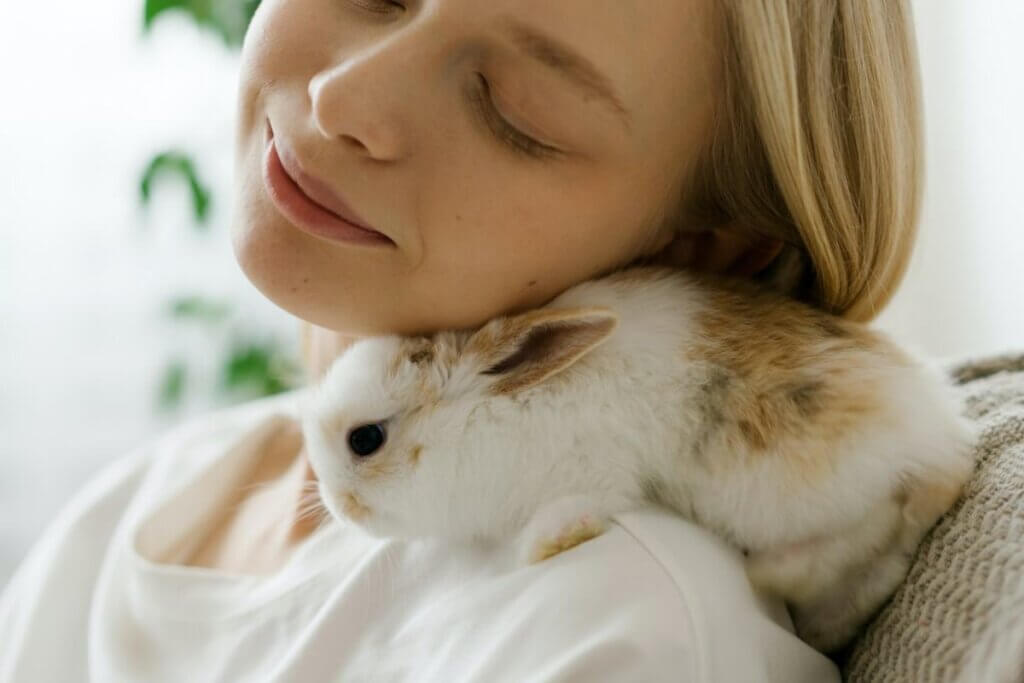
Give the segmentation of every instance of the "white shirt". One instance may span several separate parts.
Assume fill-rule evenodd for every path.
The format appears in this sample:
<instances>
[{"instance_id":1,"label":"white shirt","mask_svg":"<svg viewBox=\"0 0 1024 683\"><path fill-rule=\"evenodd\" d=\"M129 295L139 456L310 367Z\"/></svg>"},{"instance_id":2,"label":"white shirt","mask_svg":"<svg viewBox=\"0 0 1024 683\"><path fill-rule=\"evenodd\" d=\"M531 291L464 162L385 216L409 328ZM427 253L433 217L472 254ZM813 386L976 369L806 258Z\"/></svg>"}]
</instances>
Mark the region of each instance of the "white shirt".
<instances>
[{"instance_id":1,"label":"white shirt","mask_svg":"<svg viewBox=\"0 0 1024 683\"><path fill-rule=\"evenodd\" d=\"M784 605L755 594L745 578L740 555L710 533L664 510L649 508L618 516L608 532L539 564L509 569L485 551L431 540L408 542L372 539L353 527L333 520L302 542L283 567L270 575L243 575L183 564L256 461L260 444L297 415L299 390L190 418L102 470L65 506L31 550L0 597L0 682L41 683L52 681L290 681L306 683L321 681L483 681L634 681L829 683L841 680L834 663L795 637Z\"/></svg>"}]
</instances>

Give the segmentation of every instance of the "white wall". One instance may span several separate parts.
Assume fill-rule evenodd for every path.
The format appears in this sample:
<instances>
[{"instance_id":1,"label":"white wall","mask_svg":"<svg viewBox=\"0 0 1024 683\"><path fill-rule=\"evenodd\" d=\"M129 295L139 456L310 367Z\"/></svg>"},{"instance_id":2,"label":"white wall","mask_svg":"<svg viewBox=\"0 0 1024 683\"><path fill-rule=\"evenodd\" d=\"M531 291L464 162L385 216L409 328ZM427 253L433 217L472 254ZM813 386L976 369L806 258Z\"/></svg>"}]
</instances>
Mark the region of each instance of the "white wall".
<instances>
[{"instance_id":1,"label":"white wall","mask_svg":"<svg viewBox=\"0 0 1024 683\"><path fill-rule=\"evenodd\" d=\"M927 183L919 243L904 285L877 323L898 337L939 356L958 356L1024 349L1024 270L1024 108L1024 3L1007 0L918 0L914 3L922 67L926 114L927 154Z\"/></svg>"},{"instance_id":2,"label":"white wall","mask_svg":"<svg viewBox=\"0 0 1024 683\"><path fill-rule=\"evenodd\" d=\"M0 584L62 503L104 463L134 447L174 420L154 416L151 407L162 363L177 349L202 349L206 338L186 335L159 317L160 303L173 293L190 290L236 299L255 327L294 332L292 320L256 294L235 265L226 235L236 55L183 20L162 20L150 40L140 38L141 0L10 4L0 11L0 410ZM1024 5L1010 0L917 0L928 121L929 177L921 243L905 285L879 324L936 355L958 356L1024 348L1024 321L1018 300L1024 292L1019 264L1024 262L1024 170L1024 142L1019 125L1024 119ZM138 173L153 151L175 143L195 152L216 191L212 235L193 234L183 190L163 188L149 212L138 210L135 197ZM207 409L202 402L187 405L185 415Z\"/></svg>"},{"instance_id":3,"label":"white wall","mask_svg":"<svg viewBox=\"0 0 1024 683\"><path fill-rule=\"evenodd\" d=\"M154 413L155 396L165 362L176 352L189 353L210 382L217 358L202 353L212 338L167 321L160 309L173 294L196 292L237 301L254 328L294 335L294 322L255 292L234 262L226 229L231 170L233 108L238 55L179 17L161 19L150 38L140 36L142 0L112 2L11 3L0 12L0 346L0 584L59 507L97 468L185 416L209 407L195 399L175 418ZM139 207L137 183L146 162L165 146L181 146L194 153L214 192L210 235L194 233L185 189L176 184L159 186L149 212Z\"/></svg>"}]
</instances>

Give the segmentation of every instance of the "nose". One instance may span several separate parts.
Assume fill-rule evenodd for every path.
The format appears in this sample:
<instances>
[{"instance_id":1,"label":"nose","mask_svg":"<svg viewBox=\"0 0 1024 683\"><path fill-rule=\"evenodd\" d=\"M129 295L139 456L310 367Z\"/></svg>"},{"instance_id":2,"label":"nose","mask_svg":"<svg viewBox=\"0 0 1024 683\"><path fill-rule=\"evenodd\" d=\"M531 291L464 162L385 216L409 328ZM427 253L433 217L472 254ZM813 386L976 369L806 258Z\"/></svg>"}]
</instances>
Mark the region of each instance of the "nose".
<instances>
[{"instance_id":1,"label":"nose","mask_svg":"<svg viewBox=\"0 0 1024 683\"><path fill-rule=\"evenodd\" d=\"M411 54L415 49L416 38L406 39L392 34L391 39L342 57L314 75L309 81L308 90L312 105L312 118L319 133L327 140L343 142L366 157L382 160L393 160L405 154L409 131L403 113L413 109L417 96L414 86L413 65L423 64L422 58Z\"/></svg>"}]
</instances>

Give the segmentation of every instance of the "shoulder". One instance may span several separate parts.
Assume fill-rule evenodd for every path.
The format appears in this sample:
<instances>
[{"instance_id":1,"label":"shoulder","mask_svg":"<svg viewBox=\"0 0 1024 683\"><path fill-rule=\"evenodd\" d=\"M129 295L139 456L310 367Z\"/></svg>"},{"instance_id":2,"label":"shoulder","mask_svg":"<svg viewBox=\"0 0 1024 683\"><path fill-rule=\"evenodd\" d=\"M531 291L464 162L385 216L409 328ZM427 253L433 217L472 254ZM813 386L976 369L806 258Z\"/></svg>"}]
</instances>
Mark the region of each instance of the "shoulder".
<instances>
[{"instance_id":1,"label":"shoulder","mask_svg":"<svg viewBox=\"0 0 1024 683\"><path fill-rule=\"evenodd\" d=\"M438 540L383 541L374 553L365 551L357 574L376 586L386 586L389 600L381 602L379 589L369 590L344 567L339 568L336 592L324 602L347 626L353 613L360 613L360 643L388 643L388 656L382 660L378 647L356 648L344 671L387 678L385 672L416 670L416 680L528 681L680 681L687 683L839 683L836 665L792 634L784 607L755 596L745 576L740 556L708 532L667 511L649 508L620 515L604 534L539 563L510 568L501 552L455 547ZM331 627L322 633L325 658L338 649L339 632ZM338 539L348 538L339 526Z\"/></svg>"},{"instance_id":2,"label":"shoulder","mask_svg":"<svg viewBox=\"0 0 1024 683\"><path fill-rule=\"evenodd\" d=\"M569 680L608 680L752 681L823 682L840 680L834 663L795 637L785 607L780 602L755 594L745 576L741 556L710 532L667 511L651 507L619 515L609 532L536 566L527 599L530 609L549 615L545 638L557 640L563 628L589 645L568 647L564 661Z\"/></svg>"}]
</instances>

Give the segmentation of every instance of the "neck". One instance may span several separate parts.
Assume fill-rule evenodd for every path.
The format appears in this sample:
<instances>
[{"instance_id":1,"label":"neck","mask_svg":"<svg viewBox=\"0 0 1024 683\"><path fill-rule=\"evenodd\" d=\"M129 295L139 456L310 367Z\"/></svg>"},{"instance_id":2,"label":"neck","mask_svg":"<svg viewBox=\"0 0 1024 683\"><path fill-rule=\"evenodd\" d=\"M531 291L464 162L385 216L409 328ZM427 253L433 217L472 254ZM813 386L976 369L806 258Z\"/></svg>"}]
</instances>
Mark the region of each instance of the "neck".
<instances>
[{"instance_id":1,"label":"neck","mask_svg":"<svg viewBox=\"0 0 1024 683\"><path fill-rule=\"evenodd\" d=\"M345 350L360 338L356 336L344 334L309 323L304 323L302 327L301 342L308 377L313 381L319 381L325 374L332 364Z\"/></svg>"}]
</instances>

